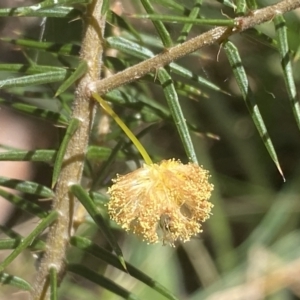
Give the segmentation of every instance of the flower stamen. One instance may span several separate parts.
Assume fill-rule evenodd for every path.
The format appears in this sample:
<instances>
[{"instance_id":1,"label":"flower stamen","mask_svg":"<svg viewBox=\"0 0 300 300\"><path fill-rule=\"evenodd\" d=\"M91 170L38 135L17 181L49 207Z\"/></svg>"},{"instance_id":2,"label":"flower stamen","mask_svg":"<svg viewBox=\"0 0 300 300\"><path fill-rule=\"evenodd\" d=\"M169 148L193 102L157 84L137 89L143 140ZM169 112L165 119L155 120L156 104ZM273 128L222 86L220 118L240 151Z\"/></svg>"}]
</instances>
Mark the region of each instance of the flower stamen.
<instances>
[{"instance_id":1,"label":"flower stamen","mask_svg":"<svg viewBox=\"0 0 300 300\"><path fill-rule=\"evenodd\" d=\"M191 163L183 164L179 161L173 160L165 160L158 164L143 165L143 167L123 176L118 176L113 180L114 184L109 188L108 193L112 196L108 205L108 211L111 218L119 224L127 231L131 231L140 236L149 243L155 243L162 240L163 244L169 243L172 247L177 240L185 242L195 235L202 231L200 222L203 222L210 217L212 204L208 201L214 186L208 182L209 175L208 172L196 164Z\"/></svg>"}]
</instances>

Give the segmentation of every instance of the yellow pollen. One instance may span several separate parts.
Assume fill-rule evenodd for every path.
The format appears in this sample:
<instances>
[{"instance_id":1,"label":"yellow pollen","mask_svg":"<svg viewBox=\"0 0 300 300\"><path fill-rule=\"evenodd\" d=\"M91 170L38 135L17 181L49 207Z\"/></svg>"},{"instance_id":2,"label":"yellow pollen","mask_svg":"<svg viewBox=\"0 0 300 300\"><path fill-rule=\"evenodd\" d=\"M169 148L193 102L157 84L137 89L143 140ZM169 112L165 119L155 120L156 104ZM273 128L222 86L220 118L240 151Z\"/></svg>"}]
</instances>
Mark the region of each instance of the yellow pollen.
<instances>
[{"instance_id":1,"label":"yellow pollen","mask_svg":"<svg viewBox=\"0 0 300 300\"><path fill-rule=\"evenodd\" d=\"M186 242L193 236L201 232L201 223L207 220L210 216L213 205L209 200L214 186L208 181L209 175L208 171L193 163L183 164L179 161L173 160L165 160L157 164L145 164L140 168L130 173L123 176L118 176L113 180L114 184L109 188L108 192L111 196L108 206L108 210L110 217L124 229L140 236L141 238L149 243L155 243L161 240L164 244L168 243L173 247L176 240Z\"/></svg>"}]
</instances>

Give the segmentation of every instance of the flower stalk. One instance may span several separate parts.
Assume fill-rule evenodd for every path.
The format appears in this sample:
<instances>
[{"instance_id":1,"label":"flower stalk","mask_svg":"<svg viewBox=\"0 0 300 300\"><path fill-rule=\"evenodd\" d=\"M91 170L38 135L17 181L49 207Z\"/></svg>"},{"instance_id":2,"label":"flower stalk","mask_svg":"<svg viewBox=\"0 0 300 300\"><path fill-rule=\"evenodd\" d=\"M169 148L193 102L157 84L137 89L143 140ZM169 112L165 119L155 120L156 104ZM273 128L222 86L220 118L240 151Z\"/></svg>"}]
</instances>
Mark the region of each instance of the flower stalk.
<instances>
[{"instance_id":1,"label":"flower stalk","mask_svg":"<svg viewBox=\"0 0 300 300\"><path fill-rule=\"evenodd\" d=\"M94 93L92 95L93 97L100 105L115 121L120 127L135 146L143 158L146 164L151 164L153 163L149 155L144 147L136 137L133 133L122 120L112 109L107 103L104 99L101 98L98 94Z\"/></svg>"}]
</instances>

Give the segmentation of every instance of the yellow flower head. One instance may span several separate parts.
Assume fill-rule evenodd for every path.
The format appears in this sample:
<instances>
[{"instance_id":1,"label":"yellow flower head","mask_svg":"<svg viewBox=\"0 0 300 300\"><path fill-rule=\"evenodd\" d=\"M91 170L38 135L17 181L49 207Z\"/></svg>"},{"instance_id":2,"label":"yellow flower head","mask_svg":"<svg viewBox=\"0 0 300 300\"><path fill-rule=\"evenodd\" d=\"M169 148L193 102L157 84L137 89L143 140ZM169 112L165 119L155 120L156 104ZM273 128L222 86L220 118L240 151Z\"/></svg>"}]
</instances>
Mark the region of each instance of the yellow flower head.
<instances>
[{"instance_id":1,"label":"yellow flower head","mask_svg":"<svg viewBox=\"0 0 300 300\"><path fill-rule=\"evenodd\" d=\"M155 243L160 240L173 246L176 240L187 241L193 236L201 232L201 223L209 218L211 209L214 206L208 201L214 186L208 182L209 173L197 164L191 163L184 165L180 161L170 160L165 160L158 164L146 165L124 176L118 176L113 180L114 184L109 188L108 192L111 197L108 207L108 211L111 218L119 224L127 231L131 231L140 236L149 243Z\"/></svg>"}]
</instances>

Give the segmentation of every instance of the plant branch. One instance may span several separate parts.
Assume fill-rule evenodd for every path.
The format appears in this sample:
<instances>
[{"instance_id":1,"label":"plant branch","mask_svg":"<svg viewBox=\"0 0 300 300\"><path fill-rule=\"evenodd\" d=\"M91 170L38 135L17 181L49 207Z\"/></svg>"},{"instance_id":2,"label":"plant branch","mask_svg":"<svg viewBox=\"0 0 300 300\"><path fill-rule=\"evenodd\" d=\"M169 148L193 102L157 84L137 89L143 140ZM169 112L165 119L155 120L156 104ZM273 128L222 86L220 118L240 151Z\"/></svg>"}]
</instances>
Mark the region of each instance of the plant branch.
<instances>
[{"instance_id":1,"label":"plant branch","mask_svg":"<svg viewBox=\"0 0 300 300\"><path fill-rule=\"evenodd\" d=\"M155 72L160 68L184 56L211 44L216 43L221 43L230 36L234 34L271 20L276 16L298 8L300 7L300 0L284 0L274 5L251 12L248 16L235 18L235 27L217 27L202 34L181 44L166 50L154 57L146 60L110 77L90 83L89 88L91 92L95 92L101 95L105 94L114 89L125 84L136 80L151 72Z\"/></svg>"},{"instance_id":2,"label":"plant branch","mask_svg":"<svg viewBox=\"0 0 300 300\"><path fill-rule=\"evenodd\" d=\"M103 34L105 22L105 16L101 16L102 0L94 0L87 8L85 19L85 29L81 51L81 59L86 61L89 67L87 74L82 77L79 82L76 89L71 118L80 120L80 125L70 140L67 147L63 161L60 175L57 182L53 204L53 209L60 213L58 219L50 229L48 236L46 251L38 272L32 297L35 300L39 300L50 299L49 286L49 274L51 269L55 268L60 282L65 272L65 254L69 241L71 233L73 213L75 198L69 191L70 184L80 183L82 175L83 166L94 114L94 107L95 101L91 98L87 96L86 87L90 82L98 79L100 75L100 70L102 62L103 44Z\"/></svg>"}]
</instances>

